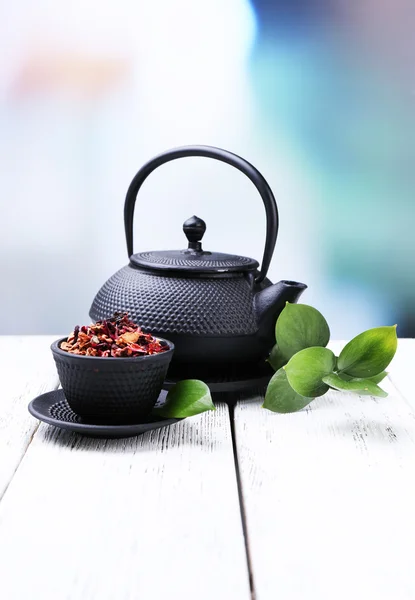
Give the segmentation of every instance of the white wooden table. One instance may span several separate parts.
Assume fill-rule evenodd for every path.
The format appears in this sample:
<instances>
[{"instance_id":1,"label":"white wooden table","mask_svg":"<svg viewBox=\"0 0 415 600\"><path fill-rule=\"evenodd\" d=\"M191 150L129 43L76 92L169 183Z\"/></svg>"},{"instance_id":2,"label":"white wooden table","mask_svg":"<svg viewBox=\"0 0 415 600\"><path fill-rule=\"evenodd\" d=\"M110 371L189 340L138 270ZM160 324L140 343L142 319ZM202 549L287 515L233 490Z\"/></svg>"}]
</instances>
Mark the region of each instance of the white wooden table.
<instances>
[{"instance_id":1,"label":"white wooden table","mask_svg":"<svg viewBox=\"0 0 415 600\"><path fill-rule=\"evenodd\" d=\"M49 345L55 337L0 337L1 392L0 406L0 600L285 600L415 600L415 387L411 380L415 370L415 341L401 340L386 385L390 397L383 399L330 393L299 413L281 416L262 409L259 397L237 403L234 413L223 403L216 410L140 437L113 441L89 439L39 423L27 413L27 403L38 394L59 387ZM338 352L341 343L331 345Z\"/></svg>"}]
</instances>

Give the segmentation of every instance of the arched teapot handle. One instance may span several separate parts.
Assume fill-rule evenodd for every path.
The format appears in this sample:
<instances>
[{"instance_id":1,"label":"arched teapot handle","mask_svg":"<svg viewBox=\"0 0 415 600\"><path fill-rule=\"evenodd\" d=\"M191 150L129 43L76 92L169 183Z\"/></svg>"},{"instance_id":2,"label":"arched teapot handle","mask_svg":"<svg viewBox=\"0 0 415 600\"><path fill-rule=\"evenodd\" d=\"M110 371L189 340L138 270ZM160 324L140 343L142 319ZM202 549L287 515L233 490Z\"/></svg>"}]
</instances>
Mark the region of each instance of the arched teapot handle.
<instances>
[{"instance_id":1,"label":"arched teapot handle","mask_svg":"<svg viewBox=\"0 0 415 600\"><path fill-rule=\"evenodd\" d=\"M169 150L151 159L140 169L133 179L127 192L124 209L124 219L128 256L129 258L133 253L133 220L136 197L138 192L146 178L158 167L175 159L192 156L199 156L211 158L224 162L234 167L246 175L254 184L261 196L265 207L267 222L266 239L261 269L256 279L257 284L263 281L267 274L272 257L278 233L278 211L274 196L267 182L258 170L251 164L239 156L230 152L216 147L194 145L196 146L185 146Z\"/></svg>"}]
</instances>

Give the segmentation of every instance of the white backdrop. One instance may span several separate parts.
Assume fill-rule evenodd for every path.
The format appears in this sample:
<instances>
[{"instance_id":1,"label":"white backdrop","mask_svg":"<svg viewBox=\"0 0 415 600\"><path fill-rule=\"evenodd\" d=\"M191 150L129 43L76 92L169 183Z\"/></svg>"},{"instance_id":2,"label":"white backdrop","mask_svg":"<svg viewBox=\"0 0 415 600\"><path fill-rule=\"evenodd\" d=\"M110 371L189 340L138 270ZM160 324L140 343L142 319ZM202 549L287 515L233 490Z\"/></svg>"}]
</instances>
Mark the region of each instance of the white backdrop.
<instances>
[{"instance_id":1,"label":"white backdrop","mask_svg":"<svg viewBox=\"0 0 415 600\"><path fill-rule=\"evenodd\" d=\"M123 225L123 203L130 180L145 161L165 149L186 144L207 144L223 147L245 157L263 173L274 191L280 212L281 229L269 275L272 280L295 279L310 285L302 300L324 311L337 338L378 321L382 315L367 297L363 300L351 289L333 293L324 275L325 258L322 243L318 180L301 160L275 117L272 136L267 135L254 91L249 61L257 33L256 17L248 0L171 1L167 0L79 0L67 2L16 0L12 3L1 3L0 36L0 165L1 203L0 276L3 283L0 298L0 333L63 333L88 320L88 311L94 295L107 278L127 262ZM251 183L229 166L207 159L183 159L159 168L148 180L139 195L135 223L135 251L186 247L181 223L195 213L208 223L203 246L211 250L232 252L261 259L264 245L265 215L261 200Z\"/></svg>"}]
</instances>

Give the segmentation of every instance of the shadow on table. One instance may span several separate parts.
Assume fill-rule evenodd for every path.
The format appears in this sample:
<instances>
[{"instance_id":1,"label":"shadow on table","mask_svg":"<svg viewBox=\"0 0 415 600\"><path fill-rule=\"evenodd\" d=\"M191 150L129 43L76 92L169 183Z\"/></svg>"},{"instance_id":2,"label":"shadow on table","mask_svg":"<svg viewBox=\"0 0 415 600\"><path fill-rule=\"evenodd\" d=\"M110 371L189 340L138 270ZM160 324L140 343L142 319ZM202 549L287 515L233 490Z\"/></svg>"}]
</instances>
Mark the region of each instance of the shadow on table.
<instances>
[{"instance_id":1,"label":"shadow on table","mask_svg":"<svg viewBox=\"0 0 415 600\"><path fill-rule=\"evenodd\" d=\"M358 442L365 443L365 442L385 444L393 444L403 440L405 438L411 439L414 434L414 427L410 428L404 428L400 423L386 422L369 418L354 419L336 422L336 431L338 435L347 435L352 437Z\"/></svg>"},{"instance_id":2,"label":"shadow on table","mask_svg":"<svg viewBox=\"0 0 415 600\"><path fill-rule=\"evenodd\" d=\"M179 447L188 446L201 446L211 453L219 443L217 437L207 435L208 429L199 421L189 418L166 427L150 431L138 436L110 439L106 438L85 436L79 433L63 430L50 425L42 425L39 429L38 434L41 443L55 445L72 451L105 452L126 454L152 451L163 452Z\"/></svg>"}]
</instances>

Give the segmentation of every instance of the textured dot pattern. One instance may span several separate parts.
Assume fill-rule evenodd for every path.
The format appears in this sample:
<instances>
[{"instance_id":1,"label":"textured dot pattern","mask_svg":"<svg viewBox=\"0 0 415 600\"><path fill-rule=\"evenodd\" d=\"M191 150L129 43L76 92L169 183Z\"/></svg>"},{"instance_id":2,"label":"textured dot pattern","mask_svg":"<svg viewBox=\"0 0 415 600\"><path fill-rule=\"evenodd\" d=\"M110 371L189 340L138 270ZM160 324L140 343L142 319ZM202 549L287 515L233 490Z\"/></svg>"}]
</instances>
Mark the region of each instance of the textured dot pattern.
<instances>
[{"instance_id":1,"label":"textured dot pattern","mask_svg":"<svg viewBox=\"0 0 415 600\"><path fill-rule=\"evenodd\" d=\"M79 424L83 424L84 422L81 417L72 410L68 403L66 399L64 399L50 406L49 411L48 410L50 416L57 421L69 423ZM165 402L167 392L162 391L154 407L161 407ZM145 420L145 422L151 423L160 421L160 417L156 417L151 415Z\"/></svg>"},{"instance_id":2,"label":"textured dot pattern","mask_svg":"<svg viewBox=\"0 0 415 600\"><path fill-rule=\"evenodd\" d=\"M155 357L154 362L147 358L142 360L133 358L117 363L118 358L108 358L101 361L87 360L72 360L71 355L66 356L54 355L60 380L68 403L74 412L84 417L105 416L115 420L127 421L130 417L135 418L146 417L151 411L160 393L168 369L171 353L165 357L161 354ZM111 363L106 365L104 361Z\"/></svg>"},{"instance_id":3,"label":"textured dot pattern","mask_svg":"<svg viewBox=\"0 0 415 600\"><path fill-rule=\"evenodd\" d=\"M249 283L243 276L228 278L180 278L152 275L126 265L109 279L97 294L91 307L90 316L95 320L111 317L115 311L127 311L132 319L142 326L144 330L156 332L167 337L169 333L193 335L239 335L256 333L257 327L253 306L253 294Z\"/></svg>"},{"instance_id":4,"label":"textured dot pattern","mask_svg":"<svg viewBox=\"0 0 415 600\"><path fill-rule=\"evenodd\" d=\"M81 423L81 417L72 411L66 400L62 401L58 402L50 407L49 412L51 417L59 421L65 422L76 423Z\"/></svg>"},{"instance_id":5,"label":"textured dot pattern","mask_svg":"<svg viewBox=\"0 0 415 600\"><path fill-rule=\"evenodd\" d=\"M236 256L232 258L219 260L212 260L201 258L180 258L163 256L156 252L144 252L139 254L135 255L141 262L156 263L156 264L171 265L183 267L197 267L208 268L206 267L218 268L237 267L252 263L252 259L245 257Z\"/></svg>"}]
</instances>

